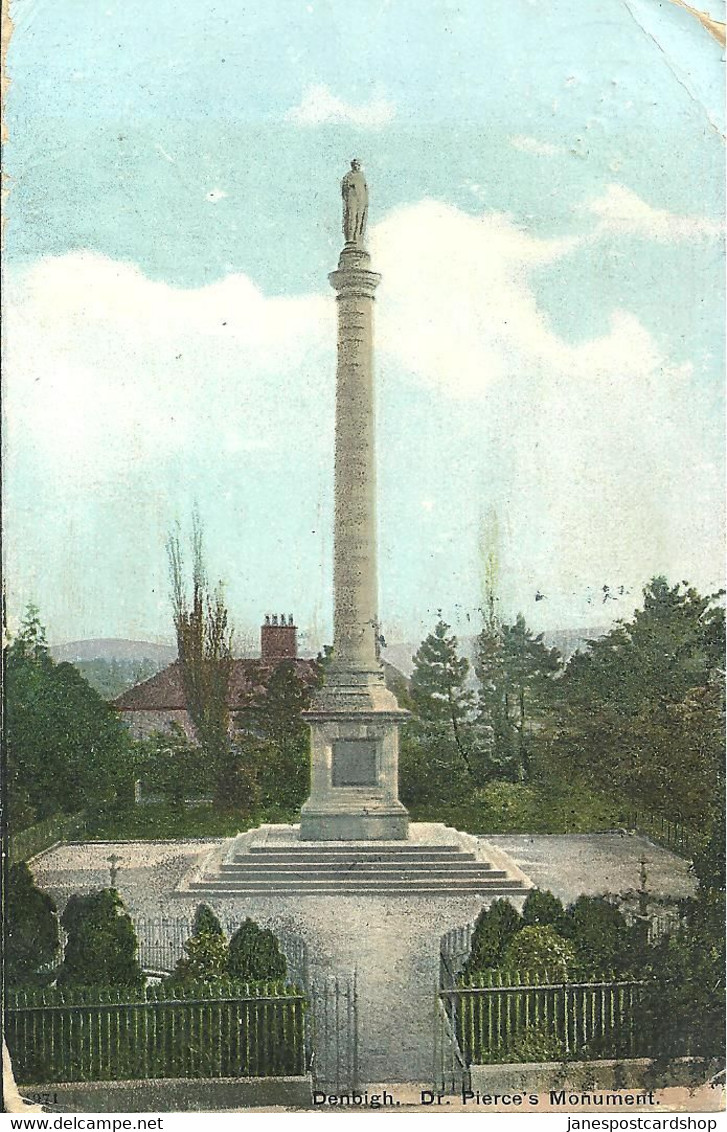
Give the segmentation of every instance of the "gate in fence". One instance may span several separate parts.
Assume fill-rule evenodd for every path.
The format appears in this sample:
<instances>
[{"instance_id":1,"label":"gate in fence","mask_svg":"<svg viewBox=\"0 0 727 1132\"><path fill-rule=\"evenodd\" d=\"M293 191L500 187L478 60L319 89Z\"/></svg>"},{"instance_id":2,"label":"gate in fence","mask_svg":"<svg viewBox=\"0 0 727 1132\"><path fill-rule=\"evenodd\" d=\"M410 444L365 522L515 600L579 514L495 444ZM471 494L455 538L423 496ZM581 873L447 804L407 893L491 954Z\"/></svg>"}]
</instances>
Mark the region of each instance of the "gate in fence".
<instances>
[{"instance_id":1,"label":"gate in fence","mask_svg":"<svg viewBox=\"0 0 727 1132\"><path fill-rule=\"evenodd\" d=\"M323 976L313 979L307 988L310 1007L310 1024L308 1038L310 1053L310 1066L315 1087L328 1092L339 1093L358 1090L359 1084L358 1008L356 971L347 975Z\"/></svg>"},{"instance_id":2,"label":"gate in fence","mask_svg":"<svg viewBox=\"0 0 727 1132\"><path fill-rule=\"evenodd\" d=\"M432 1079L434 1088L438 1091L455 1094L470 1090L470 1076L469 1069L459 1045L455 1028L446 1002L438 991L435 1002L433 1053L434 1057Z\"/></svg>"}]
</instances>

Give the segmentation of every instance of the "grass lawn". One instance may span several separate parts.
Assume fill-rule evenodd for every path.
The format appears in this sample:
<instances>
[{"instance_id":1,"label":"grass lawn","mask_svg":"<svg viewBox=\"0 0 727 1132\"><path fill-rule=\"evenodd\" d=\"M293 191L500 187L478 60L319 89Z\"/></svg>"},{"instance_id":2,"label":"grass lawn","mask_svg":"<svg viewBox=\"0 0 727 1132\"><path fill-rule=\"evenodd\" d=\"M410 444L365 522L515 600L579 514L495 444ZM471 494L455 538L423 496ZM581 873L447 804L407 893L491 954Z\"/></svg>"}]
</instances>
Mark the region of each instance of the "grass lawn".
<instances>
[{"instance_id":1,"label":"grass lawn","mask_svg":"<svg viewBox=\"0 0 727 1132\"><path fill-rule=\"evenodd\" d=\"M460 830L477 834L498 833L587 833L617 828L624 824L625 805L589 791L586 786L560 783L544 784L526 784L498 781L474 792L466 799L459 801L435 801L408 805L412 820L443 822Z\"/></svg>"},{"instance_id":2,"label":"grass lawn","mask_svg":"<svg viewBox=\"0 0 727 1132\"><path fill-rule=\"evenodd\" d=\"M463 798L411 802L404 799L413 821L440 822L472 834L526 833L551 834L600 832L625 826L632 808L624 799L611 799L590 790L587 784L575 782L518 783L495 781ZM220 812L208 803L178 809L166 803L159 802L112 809L87 817L85 837L90 840L158 840L231 836L264 823L298 823L300 809L262 808L254 813Z\"/></svg>"},{"instance_id":3,"label":"grass lawn","mask_svg":"<svg viewBox=\"0 0 727 1132\"><path fill-rule=\"evenodd\" d=\"M163 803L151 803L130 807L121 811L111 811L88 817L85 837L90 840L157 840L214 837L228 837L267 822L286 823L297 820L298 814L271 810L258 812L252 815L232 812L219 812L210 804L201 804L180 810Z\"/></svg>"}]
</instances>

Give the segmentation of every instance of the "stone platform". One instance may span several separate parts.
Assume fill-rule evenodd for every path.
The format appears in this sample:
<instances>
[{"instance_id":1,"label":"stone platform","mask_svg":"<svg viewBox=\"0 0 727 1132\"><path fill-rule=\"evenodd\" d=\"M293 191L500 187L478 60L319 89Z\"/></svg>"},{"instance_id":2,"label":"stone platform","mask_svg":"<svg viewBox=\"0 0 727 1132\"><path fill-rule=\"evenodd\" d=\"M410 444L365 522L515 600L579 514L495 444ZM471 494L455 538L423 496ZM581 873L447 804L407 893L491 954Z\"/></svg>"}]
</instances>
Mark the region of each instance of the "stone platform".
<instances>
[{"instance_id":1,"label":"stone platform","mask_svg":"<svg viewBox=\"0 0 727 1132\"><path fill-rule=\"evenodd\" d=\"M282 896L479 896L486 898L523 895L532 883L506 854L478 838L436 823L413 823L407 841L354 841L326 842L301 840L298 826L266 825L242 834L218 847L184 876L177 891L181 895L201 895L240 898Z\"/></svg>"}]
</instances>

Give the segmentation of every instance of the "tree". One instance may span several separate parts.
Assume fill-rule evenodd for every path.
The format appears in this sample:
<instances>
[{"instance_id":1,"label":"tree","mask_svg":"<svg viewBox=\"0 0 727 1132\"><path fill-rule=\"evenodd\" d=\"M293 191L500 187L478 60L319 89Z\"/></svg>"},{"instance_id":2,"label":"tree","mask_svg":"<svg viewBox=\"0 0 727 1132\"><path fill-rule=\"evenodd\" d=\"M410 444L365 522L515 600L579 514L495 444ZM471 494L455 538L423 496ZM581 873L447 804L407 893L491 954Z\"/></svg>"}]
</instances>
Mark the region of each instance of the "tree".
<instances>
[{"instance_id":1,"label":"tree","mask_svg":"<svg viewBox=\"0 0 727 1132\"><path fill-rule=\"evenodd\" d=\"M313 690L320 672L301 671L291 659L279 663L269 674L262 670L251 677L254 690L247 704L236 716L237 731L235 745L247 752L247 760L255 768L261 803L268 808L279 807L285 810L296 810L305 799L309 783L310 765L310 731L303 715L310 705Z\"/></svg>"},{"instance_id":2,"label":"tree","mask_svg":"<svg viewBox=\"0 0 727 1132\"><path fill-rule=\"evenodd\" d=\"M464 969L466 974L500 966L510 942L523 926L521 916L509 901L502 899L496 899L489 908L483 910L477 918L471 941L471 950Z\"/></svg>"},{"instance_id":3,"label":"tree","mask_svg":"<svg viewBox=\"0 0 727 1132\"><path fill-rule=\"evenodd\" d=\"M143 986L144 976L137 959L137 940L133 923L124 909L121 898L115 889L102 889L83 896L74 894L70 897L60 920L68 935L63 963L58 975L58 985L72 985L137 988Z\"/></svg>"},{"instance_id":4,"label":"tree","mask_svg":"<svg viewBox=\"0 0 727 1132\"><path fill-rule=\"evenodd\" d=\"M653 947L645 974L641 1010L641 1025L648 1035L652 1055L667 1059L687 1055L697 1058L723 1060L725 1027L725 923L724 848L721 834L714 848L722 854L721 865L716 867L709 848L695 863L699 884L696 896L684 901L682 925L661 940Z\"/></svg>"},{"instance_id":5,"label":"tree","mask_svg":"<svg viewBox=\"0 0 727 1132\"><path fill-rule=\"evenodd\" d=\"M8 803L14 830L59 811L67 812L114 803L125 796L131 797L133 778L130 737L118 714L88 684L73 665L53 663L35 607L29 606L20 632L8 649L6 669L6 724Z\"/></svg>"},{"instance_id":6,"label":"tree","mask_svg":"<svg viewBox=\"0 0 727 1132\"><path fill-rule=\"evenodd\" d=\"M248 981L270 981L286 978L287 968L285 957L280 950L279 941L272 931L262 928L248 917L232 936L229 947L228 972L232 978Z\"/></svg>"},{"instance_id":7,"label":"tree","mask_svg":"<svg viewBox=\"0 0 727 1132\"><path fill-rule=\"evenodd\" d=\"M51 897L37 888L31 871L27 864L23 862L13 865L9 870L7 892L5 904L5 921L7 929L7 949L5 953L7 982L15 988L42 980L59 954L59 940L58 919L55 904Z\"/></svg>"},{"instance_id":8,"label":"tree","mask_svg":"<svg viewBox=\"0 0 727 1132\"><path fill-rule=\"evenodd\" d=\"M576 960L575 950L571 942L558 933L552 925L532 924L524 927L511 938L502 958L502 966L508 970L550 972L564 976L575 966Z\"/></svg>"},{"instance_id":9,"label":"tree","mask_svg":"<svg viewBox=\"0 0 727 1132\"><path fill-rule=\"evenodd\" d=\"M726 886L725 851L725 821L723 813L714 819L705 842L695 851L690 871L697 877L699 892L725 892Z\"/></svg>"},{"instance_id":10,"label":"tree","mask_svg":"<svg viewBox=\"0 0 727 1132\"><path fill-rule=\"evenodd\" d=\"M581 775L602 790L622 795L629 804L702 826L705 814L714 814L724 793L724 615L720 594L702 596L686 584L670 586L661 576L645 587L643 607L603 637L589 643L588 652L575 654L554 690L554 719L548 756L556 772L566 777Z\"/></svg>"},{"instance_id":11,"label":"tree","mask_svg":"<svg viewBox=\"0 0 727 1132\"><path fill-rule=\"evenodd\" d=\"M23 659L38 663L50 662L50 652L47 644L45 628L40 619L40 609L32 602L28 602L19 632L9 649L9 656L14 659Z\"/></svg>"},{"instance_id":12,"label":"tree","mask_svg":"<svg viewBox=\"0 0 727 1132\"><path fill-rule=\"evenodd\" d=\"M160 670L161 664L149 658L135 659L113 658L109 659L99 657L89 660L74 660L74 665L94 689L106 700L113 700L128 689L156 674Z\"/></svg>"},{"instance_id":13,"label":"tree","mask_svg":"<svg viewBox=\"0 0 727 1132\"><path fill-rule=\"evenodd\" d=\"M466 686L469 669L469 661L457 653L457 637L448 634L450 627L440 618L434 630L423 642L413 659L414 669L411 681L411 697L415 713L423 728L434 739L454 748L468 773L473 775L470 753L470 738L466 727L474 705L474 695Z\"/></svg>"},{"instance_id":14,"label":"tree","mask_svg":"<svg viewBox=\"0 0 727 1132\"><path fill-rule=\"evenodd\" d=\"M213 770L206 761L199 745L191 741L178 723L172 722L165 732L156 732L134 744L137 772L141 778L145 792L161 795L174 809L181 810L187 798L195 796L204 796L215 787Z\"/></svg>"},{"instance_id":15,"label":"tree","mask_svg":"<svg viewBox=\"0 0 727 1132\"><path fill-rule=\"evenodd\" d=\"M548 649L543 643L542 634L534 636L519 613L513 625L507 624L490 615L478 637L475 669L479 683L479 701L478 722L489 736L490 763L506 776L523 779L529 776L534 730L548 700L547 691L553 680L561 672L561 658L557 649Z\"/></svg>"},{"instance_id":16,"label":"tree","mask_svg":"<svg viewBox=\"0 0 727 1132\"><path fill-rule=\"evenodd\" d=\"M178 533L171 535L167 545L171 580L174 621L187 710L205 758L215 770L215 800L220 809L229 806L231 780L234 776L235 762L230 743L229 688L232 669L232 633L228 625L228 616L221 584L213 592L209 587L204 561L202 526L197 512L193 516L192 551L192 596L189 602L184 577L184 561Z\"/></svg>"}]
</instances>

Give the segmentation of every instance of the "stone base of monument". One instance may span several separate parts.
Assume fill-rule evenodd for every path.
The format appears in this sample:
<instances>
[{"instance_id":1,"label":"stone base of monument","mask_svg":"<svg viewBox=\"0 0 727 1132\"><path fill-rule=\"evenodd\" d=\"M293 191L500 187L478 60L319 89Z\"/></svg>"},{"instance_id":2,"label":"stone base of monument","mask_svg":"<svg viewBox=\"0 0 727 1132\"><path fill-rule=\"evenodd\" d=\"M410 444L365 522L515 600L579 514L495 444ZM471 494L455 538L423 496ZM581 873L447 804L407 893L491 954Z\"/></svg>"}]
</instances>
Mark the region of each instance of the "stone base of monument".
<instances>
[{"instance_id":1,"label":"stone base of monument","mask_svg":"<svg viewBox=\"0 0 727 1132\"><path fill-rule=\"evenodd\" d=\"M316 842L350 842L367 841L382 842L407 840L409 817L404 805L361 808L357 798L353 797L346 812L342 813L340 795L328 811L325 807L315 808L308 804L301 815L302 823L299 839L304 838Z\"/></svg>"},{"instance_id":2,"label":"stone base of monument","mask_svg":"<svg viewBox=\"0 0 727 1132\"><path fill-rule=\"evenodd\" d=\"M341 842L407 840L409 822L408 813L398 798L398 727L409 715L399 708L395 697L386 686L382 666L360 671L343 669L333 663L323 686L316 691L311 709L304 714L311 726L311 793L301 811L299 838L304 841Z\"/></svg>"},{"instance_id":3,"label":"stone base of monument","mask_svg":"<svg viewBox=\"0 0 727 1132\"><path fill-rule=\"evenodd\" d=\"M301 841L299 826L265 825L232 838L183 879L177 894L243 898L285 896L458 896L479 896L485 898L523 895L532 884L511 859L486 842L438 823L411 823L407 841Z\"/></svg>"}]
</instances>

